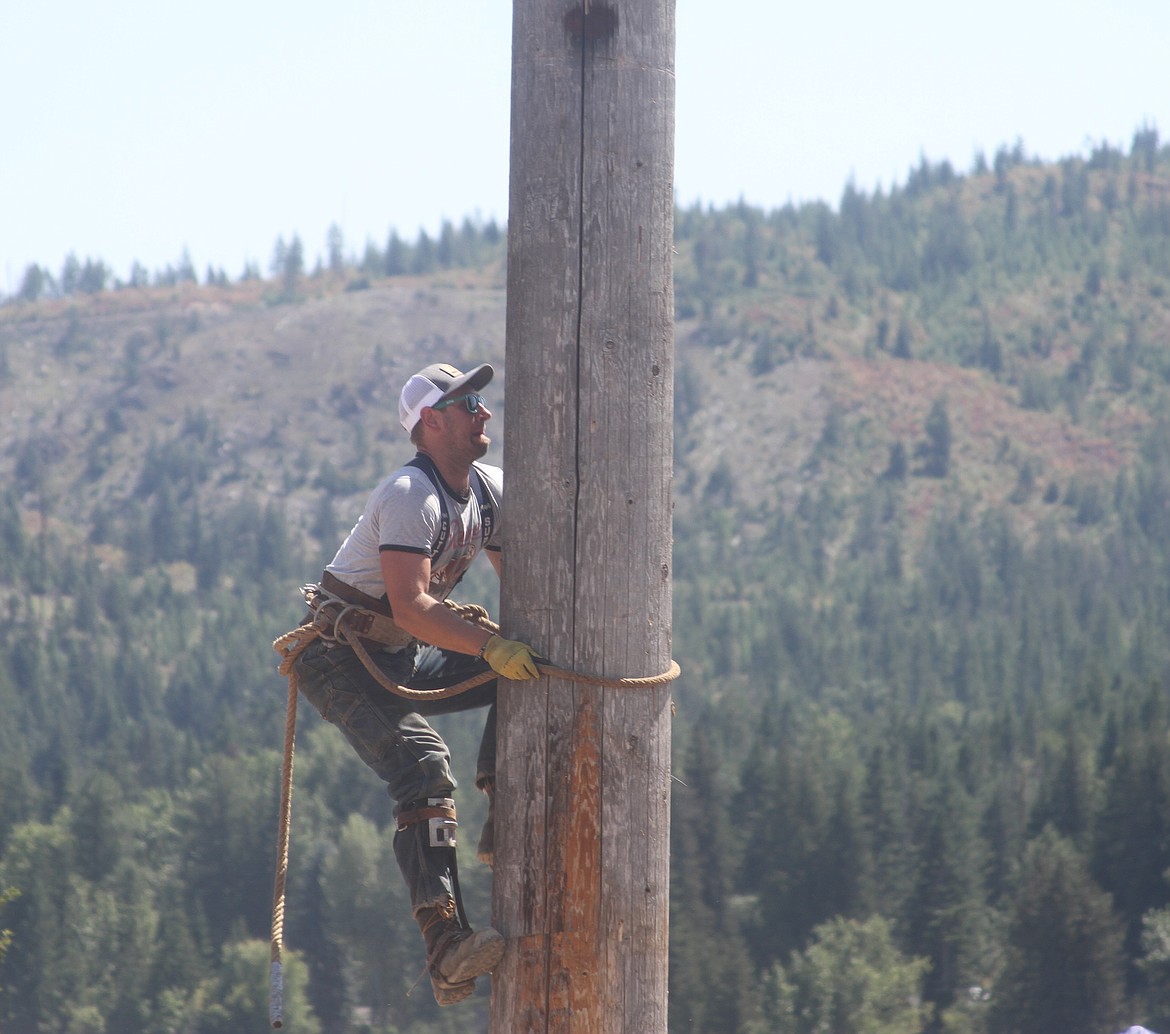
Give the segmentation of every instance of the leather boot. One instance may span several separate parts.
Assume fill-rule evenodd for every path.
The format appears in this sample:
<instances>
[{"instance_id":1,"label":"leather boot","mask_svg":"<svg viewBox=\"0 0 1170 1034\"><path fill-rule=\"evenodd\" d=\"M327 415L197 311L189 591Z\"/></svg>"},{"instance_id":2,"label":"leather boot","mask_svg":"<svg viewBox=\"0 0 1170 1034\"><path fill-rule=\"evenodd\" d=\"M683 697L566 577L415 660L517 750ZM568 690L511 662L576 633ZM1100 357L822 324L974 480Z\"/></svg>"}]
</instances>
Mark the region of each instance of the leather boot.
<instances>
[{"instance_id":1,"label":"leather boot","mask_svg":"<svg viewBox=\"0 0 1170 1034\"><path fill-rule=\"evenodd\" d=\"M427 967L436 1001L441 1006L453 1005L475 993L475 978L494 969L504 953L504 937L490 927L475 931L462 927L456 918L454 901L449 899L438 906L420 906L415 909L415 917L423 936L427 953Z\"/></svg>"}]
</instances>

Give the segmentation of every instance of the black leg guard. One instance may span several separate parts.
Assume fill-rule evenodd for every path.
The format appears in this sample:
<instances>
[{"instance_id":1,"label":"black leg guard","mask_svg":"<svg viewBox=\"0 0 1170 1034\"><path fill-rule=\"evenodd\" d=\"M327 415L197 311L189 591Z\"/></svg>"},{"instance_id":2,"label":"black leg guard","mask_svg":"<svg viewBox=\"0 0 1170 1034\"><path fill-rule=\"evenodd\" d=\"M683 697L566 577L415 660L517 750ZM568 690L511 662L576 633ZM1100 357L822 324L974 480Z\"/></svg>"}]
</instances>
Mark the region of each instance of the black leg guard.
<instances>
[{"instance_id":1,"label":"black leg guard","mask_svg":"<svg viewBox=\"0 0 1170 1034\"><path fill-rule=\"evenodd\" d=\"M458 826L454 801L450 798L425 798L408 803L400 809L397 820L397 834L413 835L420 865L438 877L442 883L449 884L450 896L454 903L460 925L465 929L470 929L465 912L459 885L456 846L456 833ZM417 908L434 900L414 901ZM441 893L436 900L442 900L446 895Z\"/></svg>"},{"instance_id":2,"label":"black leg guard","mask_svg":"<svg viewBox=\"0 0 1170 1034\"><path fill-rule=\"evenodd\" d=\"M404 839L403 847L414 851L421 869L434 870L441 868L440 885L451 889L449 895L445 890L436 897L414 902L414 916L422 932L427 953L427 967L436 1001L443 1006L457 1003L473 994L476 977L493 970L503 955L504 939L491 927L473 932L465 913L458 877L455 831L457 827L454 804L450 798L428 798L410 803L400 810L395 847L401 863L408 853L399 851L399 839ZM406 838L415 842L407 848Z\"/></svg>"}]
</instances>

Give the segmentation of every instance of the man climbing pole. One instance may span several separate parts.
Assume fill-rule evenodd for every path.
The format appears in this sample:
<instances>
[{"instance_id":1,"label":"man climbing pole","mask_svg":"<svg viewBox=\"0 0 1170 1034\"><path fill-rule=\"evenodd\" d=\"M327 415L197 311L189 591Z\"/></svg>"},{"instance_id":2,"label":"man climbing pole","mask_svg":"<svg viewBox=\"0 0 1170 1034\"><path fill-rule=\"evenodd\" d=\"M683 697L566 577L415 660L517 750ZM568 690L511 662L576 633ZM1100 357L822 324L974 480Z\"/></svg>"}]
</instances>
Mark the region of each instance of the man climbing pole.
<instances>
[{"instance_id":1,"label":"man climbing pole","mask_svg":"<svg viewBox=\"0 0 1170 1034\"><path fill-rule=\"evenodd\" d=\"M477 763L477 785L489 794L489 814L477 854L490 865L493 853L491 801L495 786L495 673L516 681L539 676L534 653L526 644L501 637L481 613L480 620L444 602L481 550L500 574L504 531L502 471L480 462L491 442L484 430L492 415L480 391L492 380L493 368L485 363L465 373L445 364L434 364L409 377L400 394L399 419L418 451L415 457L375 487L364 510L316 586L305 587L311 611L305 622L318 630L290 665L300 691L325 718L341 730L363 761L383 779L396 806L395 852L426 947L427 966L437 1003L449 1006L472 995L477 977L494 969L503 955L504 939L491 927L473 931L463 911L456 867L454 781L447 746L426 717L478 707L489 708ZM453 696L442 691L477 679L479 683Z\"/></svg>"}]
</instances>

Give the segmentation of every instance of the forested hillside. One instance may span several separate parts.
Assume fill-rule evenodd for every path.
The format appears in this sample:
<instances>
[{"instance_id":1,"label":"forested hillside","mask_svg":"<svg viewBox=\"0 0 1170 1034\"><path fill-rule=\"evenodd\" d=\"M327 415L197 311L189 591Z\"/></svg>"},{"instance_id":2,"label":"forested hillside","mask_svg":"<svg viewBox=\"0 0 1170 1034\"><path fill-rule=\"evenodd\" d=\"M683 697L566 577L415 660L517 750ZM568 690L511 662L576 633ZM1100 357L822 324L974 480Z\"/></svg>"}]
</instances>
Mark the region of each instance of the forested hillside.
<instances>
[{"instance_id":1,"label":"forested hillside","mask_svg":"<svg viewBox=\"0 0 1170 1034\"><path fill-rule=\"evenodd\" d=\"M1144 127L1126 152L1105 146L1047 166L1010 147L962 172L924 161L889 193L847 186L838 204L677 211L674 647L684 673L676 692L672 841L671 1034L802 1034L820 1031L1113 1034L1134 1022L1170 1031L1170 152ZM402 378L431 359L504 361L504 243L499 229L466 223L435 240L390 238L354 257L333 237L328 262L307 273L300 242L277 245L271 277L136 271L123 284L98 262L27 271L19 294L0 305L0 577L8 604L0 648L0 878L0 928L12 931L0 974L0 1026L6 1031L233 1034L266 1023L267 952L285 688L269 643L299 619L298 584L315 578L379 477L410 454L393 409ZM423 959L392 856L389 800L340 739L302 707L288 913L287 1030L381 1034L486 1031L484 1001L439 1011L416 981ZM488 916L489 874L472 857L483 799L468 791L480 718L465 715L443 723L459 764L464 889L474 918ZM507 415L499 377L491 391L498 449ZM464 598L492 602L491 578L479 571Z\"/></svg>"}]
</instances>

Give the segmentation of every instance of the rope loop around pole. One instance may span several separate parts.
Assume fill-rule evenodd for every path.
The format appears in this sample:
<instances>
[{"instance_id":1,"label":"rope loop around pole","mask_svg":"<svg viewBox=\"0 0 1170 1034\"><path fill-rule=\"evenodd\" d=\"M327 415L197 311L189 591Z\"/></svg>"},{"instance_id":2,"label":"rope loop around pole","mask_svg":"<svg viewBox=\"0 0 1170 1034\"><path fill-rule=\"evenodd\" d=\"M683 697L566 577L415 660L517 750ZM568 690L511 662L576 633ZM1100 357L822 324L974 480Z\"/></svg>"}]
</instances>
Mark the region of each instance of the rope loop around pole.
<instances>
[{"instance_id":1,"label":"rope loop around pole","mask_svg":"<svg viewBox=\"0 0 1170 1034\"><path fill-rule=\"evenodd\" d=\"M362 607L349 605L340 611L329 632L312 623L299 626L274 641L273 648L280 656L279 672L291 679L295 677L294 664L301 653L317 638L350 647L373 678L386 690L407 699L424 700L439 700L453 697L485 683L503 677L491 670L476 674L454 685L431 690L412 689L394 682L377 666L361 636L348 630L343 620L350 613L361 613ZM672 659L667 670L657 675L642 677L610 677L585 673L557 666L544 659L537 658L537 666L542 675L601 687L622 688L649 688L670 682L681 674L681 667ZM461 617L497 633L500 627L489 618L486 609L474 604L464 605L448 603Z\"/></svg>"},{"instance_id":2,"label":"rope loop around pole","mask_svg":"<svg viewBox=\"0 0 1170 1034\"><path fill-rule=\"evenodd\" d=\"M304 624L277 638L272 645L280 657L278 671L288 679L288 691L283 758L276 872L274 887L270 952L269 1012L272 1029L283 1027L283 936L290 835L295 730L299 687L295 667L296 659L317 639L349 646L372 676L388 691L407 698L436 700L458 695L484 683L505 677L490 669L452 686L434 690L416 690L394 683L377 666L359 635L347 632L342 619L351 611L361 611L360 607L350 605L340 611L329 634L315 623ZM681 675L680 665L672 659L669 668L661 674L647 677L604 677L558 667L538 658L537 665L542 677L553 677L596 686L620 688L645 688L666 684ZM485 609L476 605L447 604L463 617L498 633L498 626L490 620Z\"/></svg>"}]
</instances>

